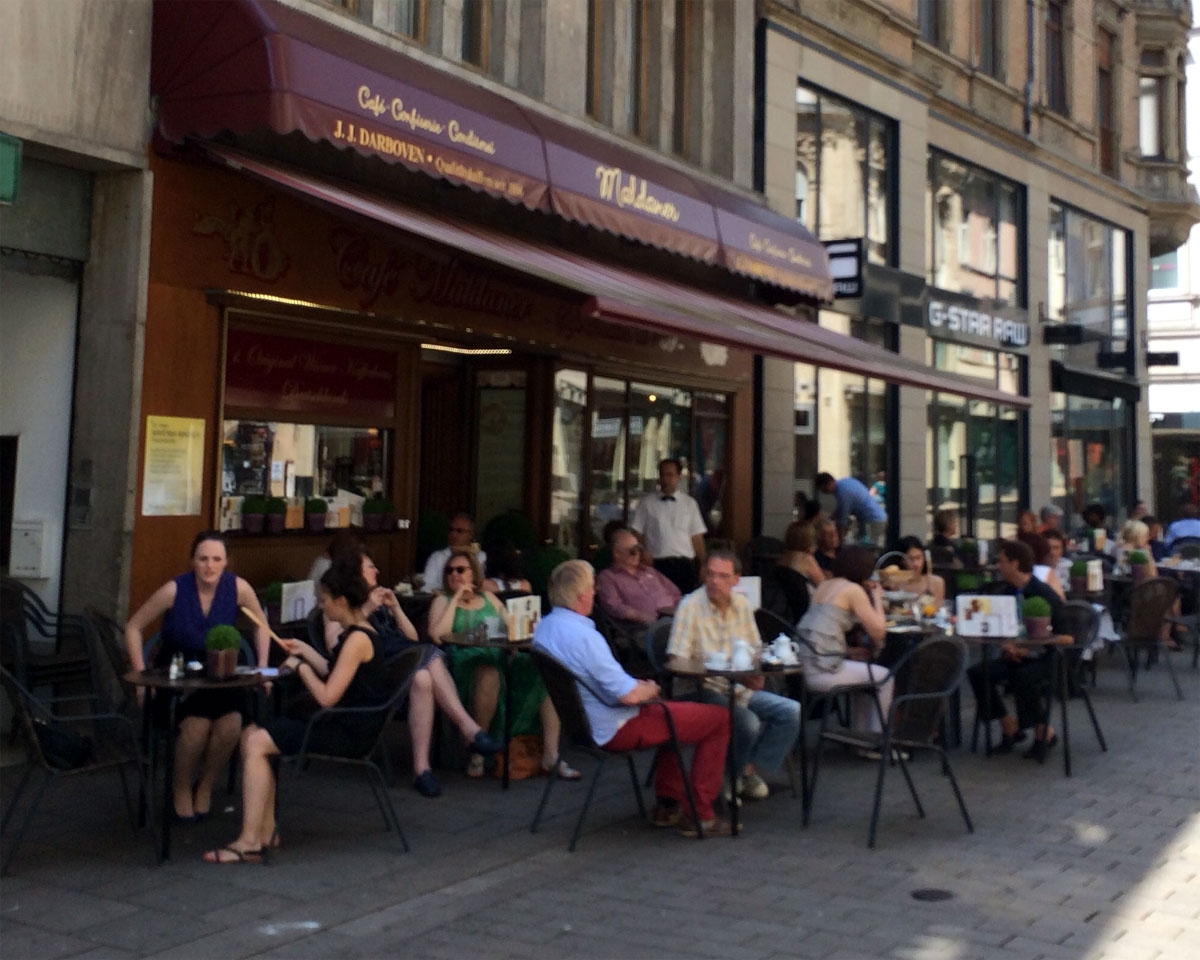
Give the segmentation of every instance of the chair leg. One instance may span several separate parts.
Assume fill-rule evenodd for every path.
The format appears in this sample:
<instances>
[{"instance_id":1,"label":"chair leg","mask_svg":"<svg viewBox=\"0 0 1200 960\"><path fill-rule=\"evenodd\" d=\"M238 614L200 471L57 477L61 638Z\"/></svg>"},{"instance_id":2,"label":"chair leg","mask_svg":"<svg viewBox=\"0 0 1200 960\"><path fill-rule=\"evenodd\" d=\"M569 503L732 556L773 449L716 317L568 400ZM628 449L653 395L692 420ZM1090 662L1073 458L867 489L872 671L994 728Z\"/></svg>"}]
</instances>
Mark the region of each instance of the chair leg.
<instances>
[{"instance_id":1,"label":"chair leg","mask_svg":"<svg viewBox=\"0 0 1200 960\"><path fill-rule=\"evenodd\" d=\"M35 768L32 763L28 763L14 794L0 822L0 835L2 835L8 824L11 817L15 811L18 803L23 793L27 786Z\"/></svg>"},{"instance_id":2,"label":"chair leg","mask_svg":"<svg viewBox=\"0 0 1200 960\"><path fill-rule=\"evenodd\" d=\"M568 847L569 852L574 852L588 810L592 801L599 779L602 770L605 764L605 758L600 758L597 763L583 804Z\"/></svg>"},{"instance_id":3,"label":"chair leg","mask_svg":"<svg viewBox=\"0 0 1200 960\"><path fill-rule=\"evenodd\" d=\"M384 813L386 827L395 833L404 853L410 852L410 848L402 829L382 773L378 767L371 763L367 763L368 775L377 792L377 798Z\"/></svg>"},{"instance_id":4,"label":"chair leg","mask_svg":"<svg viewBox=\"0 0 1200 960\"><path fill-rule=\"evenodd\" d=\"M968 834L974 832L973 824L970 817L956 777L950 764L948 756L944 750L939 750L956 799L966 826Z\"/></svg>"},{"instance_id":5,"label":"chair leg","mask_svg":"<svg viewBox=\"0 0 1200 960\"><path fill-rule=\"evenodd\" d=\"M552 789L554 787L557 777L553 775L547 777L547 781L543 790L542 795L530 828L531 833L536 833L541 817L546 806Z\"/></svg>"},{"instance_id":6,"label":"chair leg","mask_svg":"<svg viewBox=\"0 0 1200 960\"><path fill-rule=\"evenodd\" d=\"M868 838L868 849L874 849L876 840L878 822L887 767L889 763L891 754L890 741L890 731L884 737L880 752L879 767L876 780ZM923 815L916 794L906 770L905 775L919 811Z\"/></svg>"},{"instance_id":7,"label":"chair leg","mask_svg":"<svg viewBox=\"0 0 1200 960\"><path fill-rule=\"evenodd\" d=\"M123 797L131 822L131 827L135 837L138 829L137 816L128 787L123 766L117 766L117 771L122 791Z\"/></svg>"},{"instance_id":8,"label":"chair leg","mask_svg":"<svg viewBox=\"0 0 1200 960\"><path fill-rule=\"evenodd\" d=\"M1136 692L1136 680L1138 669L1138 655L1137 651L1126 646L1124 650L1129 673L1129 682L1128 686L1131 699L1135 702L1140 702Z\"/></svg>"},{"instance_id":9,"label":"chair leg","mask_svg":"<svg viewBox=\"0 0 1200 960\"><path fill-rule=\"evenodd\" d=\"M12 839L8 854L0 864L0 875L6 874L9 866L28 828L52 775L44 772L43 777L23 818L20 826L14 838Z\"/></svg>"},{"instance_id":10,"label":"chair leg","mask_svg":"<svg viewBox=\"0 0 1200 960\"><path fill-rule=\"evenodd\" d=\"M823 704L823 708L820 727L818 732L808 785L808 791L806 799L803 805L802 816L802 824L808 827L819 773L820 761L822 753L822 739L827 726L830 704L829 698L826 698Z\"/></svg>"},{"instance_id":11,"label":"chair leg","mask_svg":"<svg viewBox=\"0 0 1200 960\"><path fill-rule=\"evenodd\" d=\"M386 791L386 784L377 783L375 777L369 777L370 782L375 799L381 816L383 820L385 830L389 830L392 826L387 808ZM380 782L382 782L382 774L380 774ZM374 769L372 765L368 765L370 768Z\"/></svg>"},{"instance_id":12,"label":"chair leg","mask_svg":"<svg viewBox=\"0 0 1200 960\"><path fill-rule=\"evenodd\" d=\"M657 769L658 758L658 754L656 750L652 757L652 759L644 785L644 789L649 789L653 784Z\"/></svg>"},{"instance_id":13,"label":"chair leg","mask_svg":"<svg viewBox=\"0 0 1200 960\"><path fill-rule=\"evenodd\" d=\"M1166 666L1175 690L1176 694L1178 700L1183 700L1184 696L1175 672L1171 658L1170 650L1163 646L1161 656Z\"/></svg>"},{"instance_id":14,"label":"chair leg","mask_svg":"<svg viewBox=\"0 0 1200 960\"><path fill-rule=\"evenodd\" d=\"M640 817L644 820L647 816L642 790L637 774L634 758L632 753L626 755L626 758Z\"/></svg>"}]
</instances>

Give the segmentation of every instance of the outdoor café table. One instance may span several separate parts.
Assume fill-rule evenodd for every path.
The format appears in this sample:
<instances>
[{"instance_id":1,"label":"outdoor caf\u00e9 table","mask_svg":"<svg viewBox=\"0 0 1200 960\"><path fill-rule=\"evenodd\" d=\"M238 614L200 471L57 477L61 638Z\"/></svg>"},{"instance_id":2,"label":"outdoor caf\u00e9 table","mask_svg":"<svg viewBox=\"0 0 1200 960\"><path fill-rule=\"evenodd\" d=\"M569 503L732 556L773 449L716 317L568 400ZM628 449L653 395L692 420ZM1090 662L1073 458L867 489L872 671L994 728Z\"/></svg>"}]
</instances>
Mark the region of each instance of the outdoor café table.
<instances>
[{"instance_id":1,"label":"outdoor caf\u00e9 table","mask_svg":"<svg viewBox=\"0 0 1200 960\"><path fill-rule=\"evenodd\" d=\"M129 671L123 678L126 682L146 689L148 693L143 699L143 747L151 763L155 753L151 739L153 726L151 697L148 691L157 691L168 698L168 722L164 766L160 862L170 859L170 829L175 806L172 786L175 751L175 720L177 703L186 696L199 691L246 689L261 687L275 678L255 670L239 673L229 680L217 681L201 676L186 676L171 680L167 668L153 668L145 671ZM152 782L154 773L151 769L150 776ZM145 802L140 808L145 811Z\"/></svg>"},{"instance_id":2,"label":"outdoor caf\u00e9 table","mask_svg":"<svg viewBox=\"0 0 1200 960\"><path fill-rule=\"evenodd\" d=\"M1055 635L1043 640L1030 640L1024 637L988 635L984 636L964 636L956 634L956 638L968 644L980 647L983 667L983 685L986 696L991 697L990 666L993 651L1008 643L1013 643L1031 648L1046 647L1049 651L1052 667L1052 684L1057 685L1061 708L1061 732L1065 776L1071 776L1068 704L1069 696L1066 656L1075 650L1074 638L1068 635ZM990 722L984 722L985 756L991 756L992 748ZM1043 719L1047 725L1051 719L1053 697L1050 697Z\"/></svg>"},{"instance_id":3,"label":"outdoor caf\u00e9 table","mask_svg":"<svg viewBox=\"0 0 1200 960\"><path fill-rule=\"evenodd\" d=\"M503 662L505 707L503 730L504 750L504 769L502 779L502 789L507 790L509 787L511 730L513 717L511 666L516 653L530 651L533 639L510 640L504 637L489 638L478 638L475 634L458 632L447 635L442 641L443 645L462 648L483 647L502 650L505 654Z\"/></svg>"},{"instance_id":4,"label":"outdoor caf\u00e9 table","mask_svg":"<svg viewBox=\"0 0 1200 960\"><path fill-rule=\"evenodd\" d=\"M727 752L727 770L732 797L730 804L730 817L733 837L738 837L740 805L736 792L738 761L736 754L736 739L734 735L734 712L736 704L735 684L763 675L789 676L803 673L802 664L793 665L761 666L748 670L714 669L699 665L692 669L677 668L669 671L675 676L700 682L707 678L724 678L730 682L728 701L730 728L730 740ZM802 796L807 803L807 760L802 757Z\"/></svg>"}]
</instances>

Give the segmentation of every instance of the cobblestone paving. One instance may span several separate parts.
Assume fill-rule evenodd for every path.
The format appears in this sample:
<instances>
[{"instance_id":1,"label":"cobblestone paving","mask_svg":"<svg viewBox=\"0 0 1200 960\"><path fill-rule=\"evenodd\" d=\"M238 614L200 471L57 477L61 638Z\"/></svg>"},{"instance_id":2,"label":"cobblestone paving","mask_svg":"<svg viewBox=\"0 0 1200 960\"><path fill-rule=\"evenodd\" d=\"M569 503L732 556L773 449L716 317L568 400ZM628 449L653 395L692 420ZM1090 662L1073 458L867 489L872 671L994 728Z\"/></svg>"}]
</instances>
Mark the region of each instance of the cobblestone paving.
<instances>
[{"instance_id":1,"label":"cobblestone paving","mask_svg":"<svg viewBox=\"0 0 1200 960\"><path fill-rule=\"evenodd\" d=\"M952 753L977 830L968 836L935 762L922 757L912 767L929 818L918 820L898 772L888 782L877 850L865 848L874 766L829 752L810 828L800 827L800 806L782 786L766 801L745 807L746 833L737 840L688 841L639 822L622 766L610 763L576 854L565 851L582 786L561 783L539 835L527 830L543 781L517 782L509 792L445 772L443 798L425 801L404 783L393 790L413 850L404 856L383 827L367 786L355 774L317 770L283 787L283 848L267 867L204 865L199 854L237 834L233 809L205 824L177 831L173 861L155 867L144 833L135 839L127 827L115 775L52 785L0 892L0 956L7 958L107 957L543 957L900 958L904 960L1190 960L1200 955L1200 675L1177 656L1186 699L1177 702L1161 666L1140 678L1141 703L1128 700L1121 671L1105 663L1094 698L1110 748L1101 754L1080 701L1071 704L1074 777L1065 778L1057 750L1043 767L1014 755L988 760L963 748ZM953 894L940 902L919 902L911 893L927 887ZM0 787L7 801L18 771L6 769Z\"/></svg>"}]
</instances>

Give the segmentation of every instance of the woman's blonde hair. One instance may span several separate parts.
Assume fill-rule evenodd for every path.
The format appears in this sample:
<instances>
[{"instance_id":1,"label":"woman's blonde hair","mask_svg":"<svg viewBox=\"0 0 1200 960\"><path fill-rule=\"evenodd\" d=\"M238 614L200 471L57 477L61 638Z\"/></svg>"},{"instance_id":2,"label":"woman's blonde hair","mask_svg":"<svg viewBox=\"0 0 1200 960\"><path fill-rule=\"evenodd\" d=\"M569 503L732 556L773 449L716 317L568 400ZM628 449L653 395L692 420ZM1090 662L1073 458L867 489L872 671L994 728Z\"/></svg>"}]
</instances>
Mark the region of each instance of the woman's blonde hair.
<instances>
[{"instance_id":1,"label":"woman's blonde hair","mask_svg":"<svg viewBox=\"0 0 1200 960\"><path fill-rule=\"evenodd\" d=\"M553 569L548 581L548 592L551 605L558 607L573 608L581 595L594 578L593 567L586 561L575 559L563 562Z\"/></svg>"},{"instance_id":2,"label":"woman's blonde hair","mask_svg":"<svg viewBox=\"0 0 1200 960\"><path fill-rule=\"evenodd\" d=\"M1140 544L1144 538L1148 540L1149 532L1148 525L1139 520L1130 520L1122 527L1121 534L1121 541L1128 544Z\"/></svg>"}]
</instances>

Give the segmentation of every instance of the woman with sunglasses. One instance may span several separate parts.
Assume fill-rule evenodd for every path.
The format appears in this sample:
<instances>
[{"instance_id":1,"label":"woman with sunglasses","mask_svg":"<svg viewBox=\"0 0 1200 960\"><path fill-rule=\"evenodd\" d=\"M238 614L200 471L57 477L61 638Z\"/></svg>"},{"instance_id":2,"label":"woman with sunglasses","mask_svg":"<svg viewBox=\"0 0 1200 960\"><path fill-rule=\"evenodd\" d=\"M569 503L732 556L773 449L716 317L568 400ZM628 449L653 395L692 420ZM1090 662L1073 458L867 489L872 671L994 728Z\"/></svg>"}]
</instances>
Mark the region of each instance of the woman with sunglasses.
<instances>
[{"instance_id":1,"label":"woman with sunglasses","mask_svg":"<svg viewBox=\"0 0 1200 960\"><path fill-rule=\"evenodd\" d=\"M475 552L467 548L453 548L443 568L443 591L434 599L429 616L429 636L438 645L452 633L469 633L490 618L503 620L506 606L491 592L483 589L483 574ZM514 712L510 728L515 734L535 730L540 719L543 742L542 769L563 779L578 779L581 775L558 757L560 724L539 674L529 656L518 654L511 665L510 679ZM506 653L493 647L454 649L451 659L451 668L462 702L470 704L473 717L485 731L503 731L505 724L501 694L501 659ZM468 764L467 775L478 778L484 775L483 757L475 753Z\"/></svg>"}]
</instances>

